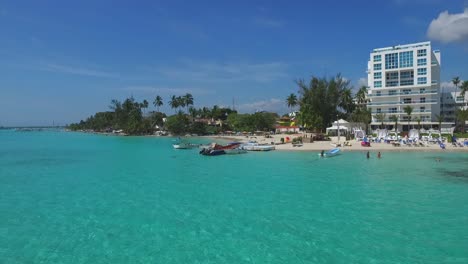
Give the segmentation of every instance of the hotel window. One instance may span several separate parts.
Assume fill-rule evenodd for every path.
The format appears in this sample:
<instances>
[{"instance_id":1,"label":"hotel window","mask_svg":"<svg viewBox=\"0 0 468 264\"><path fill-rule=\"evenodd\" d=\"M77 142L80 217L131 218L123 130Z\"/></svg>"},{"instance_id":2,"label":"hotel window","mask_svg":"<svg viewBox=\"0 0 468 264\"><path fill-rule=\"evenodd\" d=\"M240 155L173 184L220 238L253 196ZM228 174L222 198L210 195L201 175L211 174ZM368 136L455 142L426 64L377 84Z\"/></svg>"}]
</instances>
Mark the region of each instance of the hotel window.
<instances>
[{"instance_id":1,"label":"hotel window","mask_svg":"<svg viewBox=\"0 0 468 264\"><path fill-rule=\"evenodd\" d=\"M425 103L426 101L424 97L422 98L420 98L420 103Z\"/></svg>"},{"instance_id":2,"label":"hotel window","mask_svg":"<svg viewBox=\"0 0 468 264\"><path fill-rule=\"evenodd\" d=\"M381 63L377 63L379 64L374 64L374 71L379 70L381 70Z\"/></svg>"},{"instance_id":3,"label":"hotel window","mask_svg":"<svg viewBox=\"0 0 468 264\"><path fill-rule=\"evenodd\" d=\"M382 82L380 81L374 81L374 86L375 88L382 87Z\"/></svg>"},{"instance_id":4,"label":"hotel window","mask_svg":"<svg viewBox=\"0 0 468 264\"><path fill-rule=\"evenodd\" d=\"M413 51L405 51L407 52L402 52L399 54L400 66L401 67L412 67L413 65Z\"/></svg>"},{"instance_id":5,"label":"hotel window","mask_svg":"<svg viewBox=\"0 0 468 264\"><path fill-rule=\"evenodd\" d=\"M380 62L381 60L381 55L374 55L373 57L373 61L376 62Z\"/></svg>"},{"instance_id":6,"label":"hotel window","mask_svg":"<svg viewBox=\"0 0 468 264\"><path fill-rule=\"evenodd\" d=\"M427 49L419 49L421 50L417 50L417 56L419 57L423 57L427 55L426 50Z\"/></svg>"},{"instance_id":7,"label":"hotel window","mask_svg":"<svg viewBox=\"0 0 468 264\"><path fill-rule=\"evenodd\" d=\"M398 53L392 53L390 54L386 54L385 57L385 69L394 69L398 68Z\"/></svg>"},{"instance_id":8,"label":"hotel window","mask_svg":"<svg viewBox=\"0 0 468 264\"><path fill-rule=\"evenodd\" d=\"M425 112L425 107L423 106L421 107L420 108L420 112Z\"/></svg>"},{"instance_id":9,"label":"hotel window","mask_svg":"<svg viewBox=\"0 0 468 264\"><path fill-rule=\"evenodd\" d=\"M403 101L404 104L410 104L411 102L411 98L404 98Z\"/></svg>"},{"instance_id":10,"label":"hotel window","mask_svg":"<svg viewBox=\"0 0 468 264\"><path fill-rule=\"evenodd\" d=\"M389 72L391 73L386 73L386 80L398 80L398 72Z\"/></svg>"},{"instance_id":11,"label":"hotel window","mask_svg":"<svg viewBox=\"0 0 468 264\"><path fill-rule=\"evenodd\" d=\"M427 73L427 69L425 68L419 68L417 69L418 75L426 75Z\"/></svg>"},{"instance_id":12,"label":"hotel window","mask_svg":"<svg viewBox=\"0 0 468 264\"><path fill-rule=\"evenodd\" d=\"M386 87L394 87L399 85L398 78L398 72L389 72L391 73L386 73Z\"/></svg>"},{"instance_id":13,"label":"hotel window","mask_svg":"<svg viewBox=\"0 0 468 264\"><path fill-rule=\"evenodd\" d=\"M420 88L420 93L425 93L425 90L427 89L423 88Z\"/></svg>"},{"instance_id":14,"label":"hotel window","mask_svg":"<svg viewBox=\"0 0 468 264\"><path fill-rule=\"evenodd\" d=\"M380 72L375 72L374 75L374 79L381 79L382 75L382 73Z\"/></svg>"},{"instance_id":15,"label":"hotel window","mask_svg":"<svg viewBox=\"0 0 468 264\"><path fill-rule=\"evenodd\" d=\"M388 94L391 95L396 95L396 90L389 90Z\"/></svg>"},{"instance_id":16,"label":"hotel window","mask_svg":"<svg viewBox=\"0 0 468 264\"><path fill-rule=\"evenodd\" d=\"M381 113L381 108L377 108L376 111L377 113Z\"/></svg>"},{"instance_id":17,"label":"hotel window","mask_svg":"<svg viewBox=\"0 0 468 264\"><path fill-rule=\"evenodd\" d=\"M413 79L410 79L406 80L401 80L400 82L400 86L407 86L414 85L414 81Z\"/></svg>"},{"instance_id":18,"label":"hotel window","mask_svg":"<svg viewBox=\"0 0 468 264\"><path fill-rule=\"evenodd\" d=\"M426 66L427 63L426 58L421 58L423 59L418 59L417 61L417 65L420 66Z\"/></svg>"},{"instance_id":19,"label":"hotel window","mask_svg":"<svg viewBox=\"0 0 468 264\"><path fill-rule=\"evenodd\" d=\"M389 113L396 113L397 112L397 108L389 108Z\"/></svg>"},{"instance_id":20,"label":"hotel window","mask_svg":"<svg viewBox=\"0 0 468 264\"><path fill-rule=\"evenodd\" d=\"M403 89L402 92L404 94L411 94L411 89Z\"/></svg>"},{"instance_id":21,"label":"hotel window","mask_svg":"<svg viewBox=\"0 0 468 264\"><path fill-rule=\"evenodd\" d=\"M381 96L381 91L377 91L376 94L376 96Z\"/></svg>"},{"instance_id":22,"label":"hotel window","mask_svg":"<svg viewBox=\"0 0 468 264\"><path fill-rule=\"evenodd\" d=\"M414 77L413 76L413 71L402 71L400 74L400 78L402 79L406 79Z\"/></svg>"},{"instance_id":23,"label":"hotel window","mask_svg":"<svg viewBox=\"0 0 468 264\"><path fill-rule=\"evenodd\" d=\"M426 84L427 82L427 81L426 77L418 77L418 84Z\"/></svg>"}]
</instances>

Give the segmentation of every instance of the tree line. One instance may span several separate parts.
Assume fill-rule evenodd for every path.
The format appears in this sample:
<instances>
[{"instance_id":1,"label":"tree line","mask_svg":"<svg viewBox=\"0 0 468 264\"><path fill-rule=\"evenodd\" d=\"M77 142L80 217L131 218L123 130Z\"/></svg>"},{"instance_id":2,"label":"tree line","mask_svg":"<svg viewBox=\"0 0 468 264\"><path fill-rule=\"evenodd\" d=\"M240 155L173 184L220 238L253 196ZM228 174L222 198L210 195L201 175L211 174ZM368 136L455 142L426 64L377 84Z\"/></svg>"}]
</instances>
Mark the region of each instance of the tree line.
<instances>
[{"instance_id":1,"label":"tree line","mask_svg":"<svg viewBox=\"0 0 468 264\"><path fill-rule=\"evenodd\" d=\"M110 111L103 112L99 112L77 123L70 124L68 128L74 131L81 130L91 130L97 132L111 132L120 130L126 134L133 135L143 135L152 134L158 130L165 130L175 135L194 134L202 135L211 134L215 134L230 130L254 132L258 130L267 131L271 131L274 127L277 115L276 113L237 114L237 111L228 108L215 105L212 108L206 107L197 108L193 107L194 99L190 93L182 96L172 96L168 103L175 111L174 115L169 116L159 111L160 107L164 105L162 97L157 95L153 101L156 111L152 111L145 113L149 106L149 102L146 99L141 102L136 101L133 97L127 98L122 102L116 99L112 100L109 106Z\"/></svg>"}]
</instances>

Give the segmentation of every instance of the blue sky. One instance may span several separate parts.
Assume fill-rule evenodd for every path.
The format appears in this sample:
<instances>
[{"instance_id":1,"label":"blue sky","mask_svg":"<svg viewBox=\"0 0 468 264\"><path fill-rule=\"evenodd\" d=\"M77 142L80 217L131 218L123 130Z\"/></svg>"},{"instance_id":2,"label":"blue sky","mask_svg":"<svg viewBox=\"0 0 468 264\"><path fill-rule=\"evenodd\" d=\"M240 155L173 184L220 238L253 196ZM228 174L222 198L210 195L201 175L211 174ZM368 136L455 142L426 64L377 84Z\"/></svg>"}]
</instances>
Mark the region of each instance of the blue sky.
<instances>
[{"instance_id":1,"label":"blue sky","mask_svg":"<svg viewBox=\"0 0 468 264\"><path fill-rule=\"evenodd\" d=\"M340 73L357 87L365 81L369 52L374 48L431 40L435 49L440 49L442 56L442 81L449 81L454 75L468 80L468 8L468 1L418 0L396 0L390 1L272 1L228 1L0 1L0 126L65 124L83 119L97 111L106 111L111 99L121 99L133 95L136 99L152 101L156 95L162 96L166 105L161 110L172 113L167 103L171 95L193 94L196 107L217 105L229 107L235 99L236 108L242 112L252 112L256 110L286 111L285 99L288 94L298 90L293 80L312 76L330 76Z\"/></svg>"}]
</instances>

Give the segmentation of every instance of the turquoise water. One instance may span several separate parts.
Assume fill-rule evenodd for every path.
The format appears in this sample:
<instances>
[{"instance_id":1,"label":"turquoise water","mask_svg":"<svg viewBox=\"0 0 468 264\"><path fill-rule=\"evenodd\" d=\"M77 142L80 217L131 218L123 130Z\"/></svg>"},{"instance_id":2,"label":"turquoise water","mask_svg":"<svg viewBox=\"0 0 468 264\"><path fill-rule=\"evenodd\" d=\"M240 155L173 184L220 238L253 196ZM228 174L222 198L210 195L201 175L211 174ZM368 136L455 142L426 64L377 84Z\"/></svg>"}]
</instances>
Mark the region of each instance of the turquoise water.
<instances>
[{"instance_id":1,"label":"turquoise water","mask_svg":"<svg viewBox=\"0 0 468 264\"><path fill-rule=\"evenodd\" d=\"M250 153L243 155L209 157L198 155L197 150L173 150L169 138L117 137L52 131L38 132L0 131L0 263L375 263L468 263L468 153L383 153L383 159L365 159L364 153L347 153L330 159L318 159L317 153L292 153L284 152Z\"/></svg>"}]
</instances>

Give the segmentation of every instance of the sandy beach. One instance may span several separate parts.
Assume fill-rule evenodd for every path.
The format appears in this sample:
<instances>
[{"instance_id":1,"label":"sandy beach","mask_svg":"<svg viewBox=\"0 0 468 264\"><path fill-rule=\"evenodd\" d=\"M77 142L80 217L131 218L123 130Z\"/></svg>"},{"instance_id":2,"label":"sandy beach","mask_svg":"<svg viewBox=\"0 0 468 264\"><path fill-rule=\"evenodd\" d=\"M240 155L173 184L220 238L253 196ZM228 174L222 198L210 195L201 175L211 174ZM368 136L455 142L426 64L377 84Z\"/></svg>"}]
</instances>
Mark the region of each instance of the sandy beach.
<instances>
[{"instance_id":1,"label":"sandy beach","mask_svg":"<svg viewBox=\"0 0 468 264\"><path fill-rule=\"evenodd\" d=\"M339 142L337 137L330 137L332 141L315 141L312 143L303 143L302 146L294 146L291 142L294 138L300 137L304 137L304 134L275 134L267 138L264 136L233 136L229 135L223 136L210 136L210 138L241 142L256 141L261 144L276 144L276 150L283 151L315 151L328 150L335 147L335 144ZM425 146L405 146L407 145L396 146L386 143L371 143L371 147L365 147L361 146L361 142L356 140L349 140L350 146L343 146L344 142L346 141L344 137L340 137L340 141L342 151L367 151L398 152L408 151L427 152L440 152L447 151L468 152L468 146L460 147L455 147L450 143L446 143L446 149L441 149L438 144L428 144ZM290 142L282 144L281 143L281 138L285 138L289 136ZM463 142L464 139L459 139L459 142Z\"/></svg>"}]
</instances>

